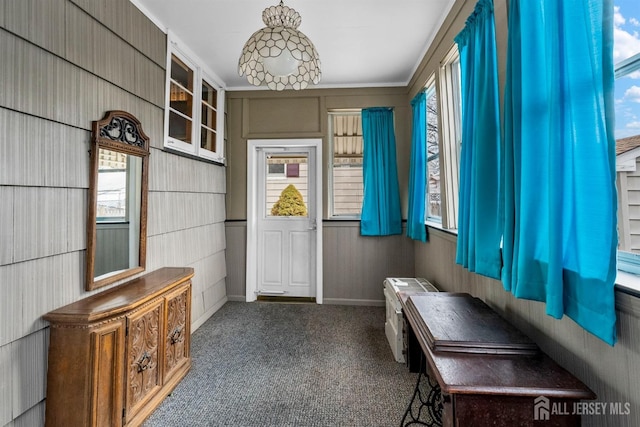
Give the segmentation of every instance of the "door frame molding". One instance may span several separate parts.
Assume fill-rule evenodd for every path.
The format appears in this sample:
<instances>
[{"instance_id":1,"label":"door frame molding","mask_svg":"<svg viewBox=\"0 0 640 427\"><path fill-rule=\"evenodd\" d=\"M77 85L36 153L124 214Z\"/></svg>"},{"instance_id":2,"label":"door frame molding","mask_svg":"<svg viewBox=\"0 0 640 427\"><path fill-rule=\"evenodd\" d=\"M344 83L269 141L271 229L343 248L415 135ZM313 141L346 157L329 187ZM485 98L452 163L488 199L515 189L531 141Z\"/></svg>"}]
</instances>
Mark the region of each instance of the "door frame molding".
<instances>
[{"instance_id":1,"label":"door frame molding","mask_svg":"<svg viewBox=\"0 0 640 427\"><path fill-rule=\"evenodd\" d=\"M257 262L258 258L257 235L258 210L257 195L257 175L258 149L263 148L274 148L281 147L292 148L299 147L315 149L316 163L316 172L315 177L309 177L316 180L316 222L317 226L316 233L316 276L315 293L316 303L323 304L323 283L322 220L323 209L322 202L323 189L322 184L322 138L298 138L294 139L252 139L247 141L247 223L246 256L246 302L251 302L257 300Z\"/></svg>"}]
</instances>

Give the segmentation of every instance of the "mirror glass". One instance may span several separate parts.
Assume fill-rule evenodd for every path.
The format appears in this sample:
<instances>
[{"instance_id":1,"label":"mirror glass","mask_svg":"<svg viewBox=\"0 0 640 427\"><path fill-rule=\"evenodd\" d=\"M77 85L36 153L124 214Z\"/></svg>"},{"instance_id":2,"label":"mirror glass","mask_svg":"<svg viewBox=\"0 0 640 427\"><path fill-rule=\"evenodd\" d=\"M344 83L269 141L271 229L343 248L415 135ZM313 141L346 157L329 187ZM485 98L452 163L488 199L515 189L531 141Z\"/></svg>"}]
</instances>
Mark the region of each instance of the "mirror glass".
<instances>
[{"instance_id":1,"label":"mirror glass","mask_svg":"<svg viewBox=\"0 0 640 427\"><path fill-rule=\"evenodd\" d=\"M142 162L141 158L111 150L99 148L96 213L96 236L94 274L94 280L97 281L125 270L139 266L139 248Z\"/></svg>"},{"instance_id":2,"label":"mirror glass","mask_svg":"<svg viewBox=\"0 0 640 427\"><path fill-rule=\"evenodd\" d=\"M148 141L141 128L140 123L134 116L122 111L113 111L108 113L103 120L93 122L91 158L91 174L88 205L86 290L90 290L107 285L145 270L146 246L146 228Z\"/></svg>"}]
</instances>

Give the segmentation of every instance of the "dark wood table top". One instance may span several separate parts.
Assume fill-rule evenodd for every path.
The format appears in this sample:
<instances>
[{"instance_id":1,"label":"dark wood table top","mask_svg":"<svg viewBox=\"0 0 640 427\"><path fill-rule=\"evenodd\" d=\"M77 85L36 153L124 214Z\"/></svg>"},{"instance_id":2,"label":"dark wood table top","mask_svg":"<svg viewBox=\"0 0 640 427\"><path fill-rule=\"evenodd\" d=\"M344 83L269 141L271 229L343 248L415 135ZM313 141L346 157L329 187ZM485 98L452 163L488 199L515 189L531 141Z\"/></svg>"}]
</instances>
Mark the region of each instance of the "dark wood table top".
<instances>
[{"instance_id":1,"label":"dark wood table top","mask_svg":"<svg viewBox=\"0 0 640 427\"><path fill-rule=\"evenodd\" d=\"M489 307L468 294L458 293L415 293L400 295L405 315L426 357L429 373L434 375L444 393L451 394L479 394L529 396L542 396L570 399L595 399L595 395L587 386L541 351L528 337L516 330ZM452 346L453 351L449 351L446 346L434 345L434 337L450 342L457 339L463 341ZM502 351L503 347L509 349L509 339L513 339L515 351ZM487 350L480 349L484 336L489 341ZM458 347L465 348L465 342L471 345L472 351L460 351Z\"/></svg>"}]
</instances>

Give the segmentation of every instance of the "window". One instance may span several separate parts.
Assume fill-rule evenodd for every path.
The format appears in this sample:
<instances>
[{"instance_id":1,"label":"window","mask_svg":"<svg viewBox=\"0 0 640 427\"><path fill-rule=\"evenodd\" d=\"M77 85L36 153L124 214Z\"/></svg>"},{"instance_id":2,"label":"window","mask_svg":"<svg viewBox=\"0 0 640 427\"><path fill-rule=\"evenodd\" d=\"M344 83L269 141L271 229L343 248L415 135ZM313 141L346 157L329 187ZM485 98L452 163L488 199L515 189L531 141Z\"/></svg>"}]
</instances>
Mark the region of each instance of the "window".
<instances>
[{"instance_id":1,"label":"window","mask_svg":"<svg viewBox=\"0 0 640 427\"><path fill-rule=\"evenodd\" d=\"M442 222L441 193L440 160L439 137L438 114L438 103L435 82L433 79L427 86L426 93L426 159L427 163L426 198L425 196L426 205L425 209L427 221Z\"/></svg>"},{"instance_id":2,"label":"window","mask_svg":"<svg viewBox=\"0 0 640 427\"><path fill-rule=\"evenodd\" d=\"M442 227L449 229L457 229L459 174L460 153L462 141L461 136L461 87L459 54L455 45L442 62L439 77L439 87L442 129L439 133L442 149L440 158L442 163L444 178L441 183Z\"/></svg>"},{"instance_id":3,"label":"window","mask_svg":"<svg viewBox=\"0 0 640 427\"><path fill-rule=\"evenodd\" d=\"M360 218L363 196L363 145L361 112L357 111L335 111L329 112L329 129L331 152L331 158L329 179L330 205L330 216L336 218Z\"/></svg>"},{"instance_id":4,"label":"window","mask_svg":"<svg viewBox=\"0 0 640 427\"><path fill-rule=\"evenodd\" d=\"M614 29L615 99L616 168L618 192L618 226L619 250L633 253L640 254L640 34L640 5L634 0L615 0ZM633 259L628 256L624 259Z\"/></svg>"},{"instance_id":5,"label":"window","mask_svg":"<svg viewBox=\"0 0 640 427\"><path fill-rule=\"evenodd\" d=\"M199 65L195 55L185 51L175 37L169 32L166 115L165 119L165 147L220 162L224 162L224 113L223 109L224 101L224 92L221 88L205 69Z\"/></svg>"}]
</instances>

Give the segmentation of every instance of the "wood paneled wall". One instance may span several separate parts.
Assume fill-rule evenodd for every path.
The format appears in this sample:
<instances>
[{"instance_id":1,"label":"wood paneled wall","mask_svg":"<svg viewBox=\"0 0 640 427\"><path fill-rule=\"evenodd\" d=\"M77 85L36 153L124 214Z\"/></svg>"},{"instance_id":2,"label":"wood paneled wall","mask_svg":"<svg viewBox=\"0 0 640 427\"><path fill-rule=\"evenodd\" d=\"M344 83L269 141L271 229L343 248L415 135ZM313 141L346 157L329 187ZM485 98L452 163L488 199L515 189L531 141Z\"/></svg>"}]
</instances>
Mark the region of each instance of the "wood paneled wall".
<instances>
[{"instance_id":1,"label":"wood paneled wall","mask_svg":"<svg viewBox=\"0 0 640 427\"><path fill-rule=\"evenodd\" d=\"M3 0L0 4L0 207L0 426L43 426L49 325L40 318L46 312L90 295L84 291L84 276L87 190L89 185L89 145L91 121L101 119L105 111L117 109L129 111L141 120L144 129L151 139L147 257L147 272L166 266L190 266L195 268L192 321L194 330L225 302L225 201L226 181L225 168L162 151L165 93L166 36L128 0Z\"/></svg>"},{"instance_id":2,"label":"wood paneled wall","mask_svg":"<svg viewBox=\"0 0 640 427\"><path fill-rule=\"evenodd\" d=\"M413 241L407 238L405 228L402 235L378 237L360 236L360 223L356 221L323 221L323 291L324 303L329 304L384 306L383 282L386 277L414 277L414 252ZM227 280L227 295L230 300L245 301L246 273L245 269L246 259L246 221L229 221L226 226L228 247L227 254L228 273Z\"/></svg>"},{"instance_id":3,"label":"wood paneled wall","mask_svg":"<svg viewBox=\"0 0 640 427\"><path fill-rule=\"evenodd\" d=\"M388 88L330 89L309 89L298 92L292 91L276 92L266 91L227 92L228 103L227 192L227 218L233 220L246 220L247 199L247 143L248 139L293 138L323 138L322 164L323 176L323 194L324 218L328 217L327 175L330 171L328 166L331 155L329 148L328 129L329 111L334 110L387 106L394 108L396 146L402 211L405 212L408 201L408 180L411 145L410 135L411 127L411 112L405 87Z\"/></svg>"},{"instance_id":4,"label":"wood paneled wall","mask_svg":"<svg viewBox=\"0 0 640 427\"><path fill-rule=\"evenodd\" d=\"M329 165L330 154L328 134L329 111L383 106L394 107L397 158L402 210L406 215L409 163L411 148L410 133L411 113L405 87L389 88L335 89L310 89L298 92L288 91L280 93L268 91L227 92L228 101L227 194L227 294L230 299L245 301L246 273L247 139L289 138L323 138L322 164L323 176L323 217L328 218L327 174L330 173ZM410 240L403 236L377 237L363 237L359 235L359 222L325 221L323 225L323 266L324 282L323 295L325 303L383 305L384 301L382 289L384 278L391 275L413 276L413 248Z\"/></svg>"},{"instance_id":5,"label":"wood paneled wall","mask_svg":"<svg viewBox=\"0 0 640 427\"><path fill-rule=\"evenodd\" d=\"M616 291L616 303L618 318L618 343L612 347L587 332L568 317L558 320L545 314L545 304L540 302L517 299L503 289L501 282L472 273L455 263L456 237L439 231L430 230L429 243L415 243L415 275L428 279L442 290L452 292L467 292L482 299L504 317L532 338L552 358L587 384L597 395L597 402L630 402L631 413L627 415L583 415L583 426L602 427L634 427L640 425L640 322L640 299Z\"/></svg>"}]
</instances>

